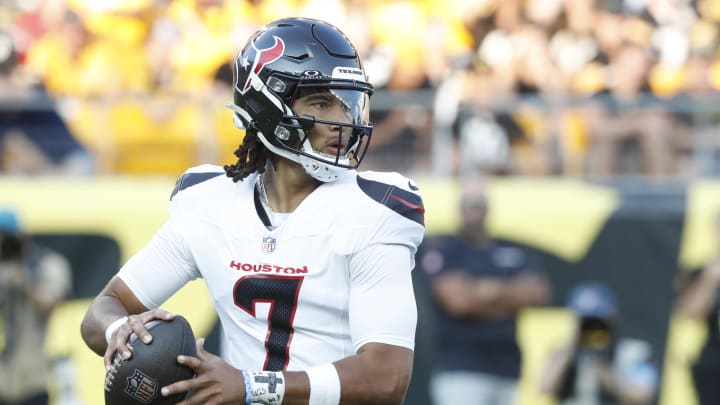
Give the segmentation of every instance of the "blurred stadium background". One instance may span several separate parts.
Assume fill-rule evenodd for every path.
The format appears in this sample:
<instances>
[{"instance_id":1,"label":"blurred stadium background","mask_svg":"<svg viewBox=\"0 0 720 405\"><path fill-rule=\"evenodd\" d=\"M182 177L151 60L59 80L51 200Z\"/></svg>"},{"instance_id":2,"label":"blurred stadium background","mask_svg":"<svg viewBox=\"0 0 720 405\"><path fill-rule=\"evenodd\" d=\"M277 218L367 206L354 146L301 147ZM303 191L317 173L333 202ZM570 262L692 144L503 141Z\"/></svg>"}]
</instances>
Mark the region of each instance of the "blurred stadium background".
<instances>
[{"instance_id":1,"label":"blurred stadium background","mask_svg":"<svg viewBox=\"0 0 720 405\"><path fill-rule=\"evenodd\" d=\"M488 175L492 233L524 244L535 253L555 284L554 306L523 313L519 339L526 356L520 394L521 404L553 404L537 390L538 367L552 346L566 337L567 313L560 307L573 283L591 278L605 281L618 291L625 333L651 342L663 374L657 403L670 405L695 403L687 369L706 333L702 326L672 315L673 279L678 272L696 269L717 251L711 220L720 209L720 1L709 0L1 0L0 5L0 206L16 209L26 229L39 241L65 253L73 264L75 286L72 298L53 313L47 348L57 360L53 388L54 404L96 404L102 401L103 362L79 342L79 321L90 300L123 261L142 246L166 217L167 200L175 179L188 167L204 163L228 164L244 133L234 128L225 103L231 100L232 75L228 65L250 33L264 23L288 15L326 19L341 28L358 47L375 88L371 118L376 127L364 169L398 170L417 180L426 199L428 236L456 229L457 180L461 175ZM429 404L426 382L432 362L432 322L425 278L415 271L420 317L415 377L406 403L413 405ZM186 315L199 335L218 333L212 307L202 285L190 285L168 307Z\"/></svg>"}]
</instances>

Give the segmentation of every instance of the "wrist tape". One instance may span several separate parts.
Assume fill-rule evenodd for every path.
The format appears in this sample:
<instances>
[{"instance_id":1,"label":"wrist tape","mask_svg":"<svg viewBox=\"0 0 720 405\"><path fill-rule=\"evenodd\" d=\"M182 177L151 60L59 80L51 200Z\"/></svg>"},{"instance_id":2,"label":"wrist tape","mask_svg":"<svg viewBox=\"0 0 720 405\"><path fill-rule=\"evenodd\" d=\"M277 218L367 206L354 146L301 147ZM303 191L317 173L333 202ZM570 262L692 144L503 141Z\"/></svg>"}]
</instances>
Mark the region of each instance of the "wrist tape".
<instances>
[{"instance_id":1,"label":"wrist tape","mask_svg":"<svg viewBox=\"0 0 720 405\"><path fill-rule=\"evenodd\" d=\"M310 390L309 405L339 405L341 396L341 385L338 373L334 365L330 363L328 363L305 370L308 376L310 384Z\"/></svg>"},{"instance_id":2,"label":"wrist tape","mask_svg":"<svg viewBox=\"0 0 720 405\"><path fill-rule=\"evenodd\" d=\"M260 371L252 371L242 370L245 387L246 397L245 405L281 405L285 391L285 381L282 372Z\"/></svg>"},{"instance_id":3,"label":"wrist tape","mask_svg":"<svg viewBox=\"0 0 720 405\"><path fill-rule=\"evenodd\" d=\"M128 317L124 316L114 321L107 327L105 331L105 335L106 343L109 343L111 339L113 334L123 323L127 322Z\"/></svg>"}]
</instances>

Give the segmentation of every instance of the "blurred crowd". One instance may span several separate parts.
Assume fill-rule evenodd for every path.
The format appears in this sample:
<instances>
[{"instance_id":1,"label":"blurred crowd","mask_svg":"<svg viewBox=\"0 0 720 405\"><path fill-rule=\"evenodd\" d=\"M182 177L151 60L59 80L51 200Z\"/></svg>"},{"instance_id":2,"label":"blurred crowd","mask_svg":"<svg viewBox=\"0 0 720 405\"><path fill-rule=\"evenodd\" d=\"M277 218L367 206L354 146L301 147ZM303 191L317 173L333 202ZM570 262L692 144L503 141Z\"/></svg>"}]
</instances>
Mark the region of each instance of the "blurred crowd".
<instances>
[{"instance_id":1,"label":"blurred crowd","mask_svg":"<svg viewBox=\"0 0 720 405\"><path fill-rule=\"evenodd\" d=\"M720 2L672 0L526 0L500 2L474 18L468 28L473 37L473 53L465 71L459 71L448 83L463 90L455 103L460 109L459 118L450 116L461 145L459 162L467 166L485 165L495 170L512 170L528 173L604 176L635 174L665 176L702 174L717 169L717 137L712 135L716 122L717 100L712 97L720 87L720 65L718 61L718 23L720 16ZM704 148L715 152L698 167L697 151Z\"/></svg>"},{"instance_id":2,"label":"blurred crowd","mask_svg":"<svg viewBox=\"0 0 720 405\"><path fill-rule=\"evenodd\" d=\"M720 3L710 0L251 0L236 1L218 0L10 0L0 3L0 59L4 65L1 87L22 90L1 92L0 110L17 110L23 89L42 89L52 102L26 101L33 109L55 106L71 134L88 153L89 161L67 165L75 172L179 173L195 163L225 163L243 136L234 127L223 103L230 100L232 75L229 64L248 35L265 22L285 16L307 16L327 20L341 28L358 47L377 92L372 119L376 127L366 168L454 174L473 171L535 175L611 176L621 174L669 176L706 174L720 172L720 141L713 136L720 107L716 94L720 86ZM6 156L8 135L0 137L0 164L5 171L17 171ZM28 135L30 148L20 150L32 156L32 137ZM44 170L48 165L39 164L31 170Z\"/></svg>"}]
</instances>

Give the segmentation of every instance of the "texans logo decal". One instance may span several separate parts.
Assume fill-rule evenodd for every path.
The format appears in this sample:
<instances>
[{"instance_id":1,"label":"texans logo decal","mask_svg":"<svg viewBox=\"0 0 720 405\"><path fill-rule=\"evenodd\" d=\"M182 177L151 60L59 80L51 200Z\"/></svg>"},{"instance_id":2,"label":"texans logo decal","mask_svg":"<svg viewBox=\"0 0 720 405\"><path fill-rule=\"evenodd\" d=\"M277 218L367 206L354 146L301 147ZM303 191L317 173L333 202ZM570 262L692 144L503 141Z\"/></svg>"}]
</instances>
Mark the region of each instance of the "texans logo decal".
<instances>
[{"instance_id":1,"label":"texans logo decal","mask_svg":"<svg viewBox=\"0 0 720 405\"><path fill-rule=\"evenodd\" d=\"M278 60L284 53L285 49L285 45L283 40L277 36L273 36L274 40L274 43L271 47L262 49L257 49L253 43L253 47L257 50L253 64L253 65L241 90L243 94L251 87L253 77L257 77L264 67L266 65Z\"/></svg>"}]
</instances>

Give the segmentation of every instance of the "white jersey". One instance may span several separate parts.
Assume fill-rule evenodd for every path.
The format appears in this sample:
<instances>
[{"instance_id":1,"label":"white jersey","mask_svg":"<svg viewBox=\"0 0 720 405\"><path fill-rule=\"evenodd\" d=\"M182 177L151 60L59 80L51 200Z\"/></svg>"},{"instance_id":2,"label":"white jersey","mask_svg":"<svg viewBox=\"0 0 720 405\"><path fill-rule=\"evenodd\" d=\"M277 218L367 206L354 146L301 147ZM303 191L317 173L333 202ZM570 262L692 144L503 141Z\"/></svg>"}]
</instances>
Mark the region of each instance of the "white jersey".
<instances>
[{"instance_id":1,"label":"white jersey","mask_svg":"<svg viewBox=\"0 0 720 405\"><path fill-rule=\"evenodd\" d=\"M217 309L223 330L222 340L223 356L228 363L240 369L299 370L354 355L367 342L379 342L413 349L417 316L411 278L415 254L424 234L424 210L417 189L410 180L396 173L362 172L349 171L337 181L320 185L277 228L270 230L263 221L263 211L256 208L257 195L255 189L257 173L236 184L217 166L203 165L189 170L179 179L171 198L169 219L158 231L149 244L123 266L118 274L147 308L156 308L187 282L200 276L204 279Z\"/></svg>"}]
</instances>

